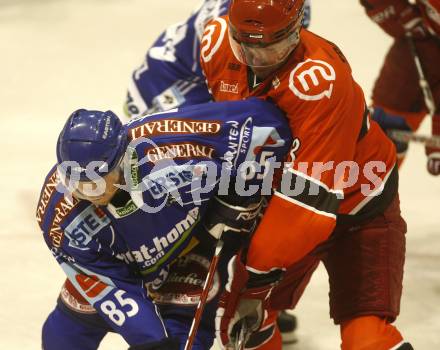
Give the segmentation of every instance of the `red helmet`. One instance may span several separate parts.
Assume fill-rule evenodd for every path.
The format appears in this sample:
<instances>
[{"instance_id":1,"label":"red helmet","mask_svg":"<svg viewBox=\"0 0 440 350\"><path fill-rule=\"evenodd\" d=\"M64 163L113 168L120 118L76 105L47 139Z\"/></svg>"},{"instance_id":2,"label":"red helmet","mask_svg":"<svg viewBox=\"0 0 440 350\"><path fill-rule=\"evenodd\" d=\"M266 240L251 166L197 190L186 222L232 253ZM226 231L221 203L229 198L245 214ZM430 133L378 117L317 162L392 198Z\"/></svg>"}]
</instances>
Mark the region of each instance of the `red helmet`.
<instances>
[{"instance_id":1,"label":"red helmet","mask_svg":"<svg viewBox=\"0 0 440 350\"><path fill-rule=\"evenodd\" d=\"M298 43L299 39L299 33L304 12L304 4L305 0L232 0L229 10L229 33L231 40L231 45L235 55L241 62L253 66L267 66L278 63L269 61L260 63L256 62L251 62L248 50L259 48L267 48L271 47L278 51L282 50L284 57L291 53ZM282 42L283 45L275 45ZM282 58L278 55L278 61Z\"/></svg>"}]
</instances>

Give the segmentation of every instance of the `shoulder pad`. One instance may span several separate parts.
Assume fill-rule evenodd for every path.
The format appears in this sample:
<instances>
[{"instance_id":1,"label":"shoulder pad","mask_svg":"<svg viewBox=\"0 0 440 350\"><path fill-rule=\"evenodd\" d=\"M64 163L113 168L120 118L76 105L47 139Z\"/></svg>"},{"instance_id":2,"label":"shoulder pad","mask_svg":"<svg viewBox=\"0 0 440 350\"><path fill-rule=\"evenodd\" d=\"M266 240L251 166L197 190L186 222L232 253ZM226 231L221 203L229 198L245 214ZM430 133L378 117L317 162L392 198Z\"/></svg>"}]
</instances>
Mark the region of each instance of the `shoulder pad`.
<instances>
[{"instance_id":1,"label":"shoulder pad","mask_svg":"<svg viewBox=\"0 0 440 350\"><path fill-rule=\"evenodd\" d=\"M205 30L203 36L201 40L201 50L200 54L201 58L204 62L209 62L220 47L227 33L227 23L224 17L220 17L213 20L206 25Z\"/></svg>"}]
</instances>

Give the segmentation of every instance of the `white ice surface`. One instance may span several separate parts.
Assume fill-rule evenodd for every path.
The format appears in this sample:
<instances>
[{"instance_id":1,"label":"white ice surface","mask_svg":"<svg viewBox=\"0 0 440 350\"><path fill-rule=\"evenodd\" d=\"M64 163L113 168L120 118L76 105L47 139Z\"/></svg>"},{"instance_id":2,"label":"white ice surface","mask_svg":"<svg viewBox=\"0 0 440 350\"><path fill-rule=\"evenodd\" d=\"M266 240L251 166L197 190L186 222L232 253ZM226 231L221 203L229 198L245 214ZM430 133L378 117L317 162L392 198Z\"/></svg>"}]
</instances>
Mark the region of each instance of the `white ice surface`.
<instances>
[{"instance_id":1,"label":"white ice surface","mask_svg":"<svg viewBox=\"0 0 440 350\"><path fill-rule=\"evenodd\" d=\"M40 349L40 332L43 321L53 307L64 275L45 246L34 218L34 210L44 176L55 160L55 144L58 133L70 112L80 107L113 110L120 114L129 76L133 68L140 63L146 49L166 26L184 19L199 1L191 0L0 0L0 149L3 155L0 176L0 349ZM401 313L397 325L418 350L440 349L440 262L439 258L440 240L440 179L431 177L426 172L423 146L413 145L401 173L401 196L403 213L408 223L407 263ZM338 44L351 63L356 78L365 90L368 97L390 40L368 20L357 0L313 0L312 30ZM338 328L333 325L328 316L328 283L324 270L319 268L298 307L300 344L292 349L311 350L327 350L339 348ZM104 341L100 349L126 349L125 342L115 335L110 335ZM421 131L427 131L429 126L425 121Z\"/></svg>"}]
</instances>

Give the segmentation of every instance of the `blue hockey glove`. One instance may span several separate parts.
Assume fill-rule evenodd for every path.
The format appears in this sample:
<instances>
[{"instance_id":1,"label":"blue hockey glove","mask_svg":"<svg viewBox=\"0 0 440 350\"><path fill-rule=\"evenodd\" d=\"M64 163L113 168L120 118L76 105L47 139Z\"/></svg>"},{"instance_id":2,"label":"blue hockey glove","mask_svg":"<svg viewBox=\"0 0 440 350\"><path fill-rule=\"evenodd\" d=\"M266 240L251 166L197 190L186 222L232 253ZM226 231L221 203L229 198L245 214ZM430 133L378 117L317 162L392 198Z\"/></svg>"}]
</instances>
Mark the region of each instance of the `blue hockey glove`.
<instances>
[{"instance_id":1,"label":"blue hockey glove","mask_svg":"<svg viewBox=\"0 0 440 350\"><path fill-rule=\"evenodd\" d=\"M403 117L385 112L382 108L378 107L374 107L372 114L372 119L377 122L384 132L388 134L392 130L412 131L411 129ZM391 139L395 145L398 154L403 154L407 151L408 147L408 143L395 140L391 138Z\"/></svg>"}]
</instances>

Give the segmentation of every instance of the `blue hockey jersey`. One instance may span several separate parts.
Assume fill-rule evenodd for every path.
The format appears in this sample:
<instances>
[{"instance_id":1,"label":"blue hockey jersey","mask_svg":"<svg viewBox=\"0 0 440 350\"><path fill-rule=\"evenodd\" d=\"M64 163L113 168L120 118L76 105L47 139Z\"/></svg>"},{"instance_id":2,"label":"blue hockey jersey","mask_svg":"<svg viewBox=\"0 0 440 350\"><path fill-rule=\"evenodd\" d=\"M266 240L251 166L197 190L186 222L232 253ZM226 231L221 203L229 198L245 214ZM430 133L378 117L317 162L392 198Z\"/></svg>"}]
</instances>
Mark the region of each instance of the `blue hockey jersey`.
<instances>
[{"instance_id":1,"label":"blue hockey jersey","mask_svg":"<svg viewBox=\"0 0 440 350\"><path fill-rule=\"evenodd\" d=\"M257 99L250 99L245 101L202 104L142 117L133 120L125 126L129 143L123 160L125 181L107 206L98 207L87 201L66 195L55 165L47 176L40 194L36 215L47 245L73 285L115 331L121 334L129 344L139 344L164 338L166 333L156 306L148 297L145 286L158 287L166 279L169 264L191 248L191 241L206 211L209 198L228 187L227 177L246 177L246 184L261 184L267 176L265 165L271 156L280 162L290 147L291 139L289 128L283 114L273 104ZM243 163L252 165L242 168Z\"/></svg>"}]
</instances>

